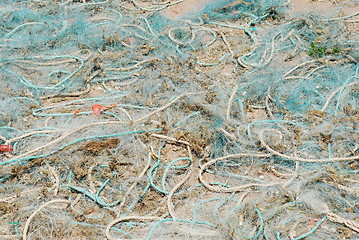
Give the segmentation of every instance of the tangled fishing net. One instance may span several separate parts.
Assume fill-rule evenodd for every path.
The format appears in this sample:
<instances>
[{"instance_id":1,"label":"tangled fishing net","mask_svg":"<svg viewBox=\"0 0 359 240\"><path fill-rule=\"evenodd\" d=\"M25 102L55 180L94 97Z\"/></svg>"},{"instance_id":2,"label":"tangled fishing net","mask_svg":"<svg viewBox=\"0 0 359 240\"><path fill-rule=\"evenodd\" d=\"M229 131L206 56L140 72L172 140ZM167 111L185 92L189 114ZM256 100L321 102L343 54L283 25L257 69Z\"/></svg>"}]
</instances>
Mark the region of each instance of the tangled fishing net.
<instances>
[{"instance_id":1,"label":"tangled fishing net","mask_svg":"<svg viewBox=\"0 0 359 240\"><path fill-rule=\"evenodd\" d=\"M293 3L281 0L211 1L196 1L191 11L181 12L188 0L167 1L161 0L83 0L25 1L5 0L0 8L1 21L0 130L0 239L169 239L359 239L359 85L359 45L357 0L331 1L334 10L324 15L314 12L292 12Z\"/></svg>"}]
</instances>

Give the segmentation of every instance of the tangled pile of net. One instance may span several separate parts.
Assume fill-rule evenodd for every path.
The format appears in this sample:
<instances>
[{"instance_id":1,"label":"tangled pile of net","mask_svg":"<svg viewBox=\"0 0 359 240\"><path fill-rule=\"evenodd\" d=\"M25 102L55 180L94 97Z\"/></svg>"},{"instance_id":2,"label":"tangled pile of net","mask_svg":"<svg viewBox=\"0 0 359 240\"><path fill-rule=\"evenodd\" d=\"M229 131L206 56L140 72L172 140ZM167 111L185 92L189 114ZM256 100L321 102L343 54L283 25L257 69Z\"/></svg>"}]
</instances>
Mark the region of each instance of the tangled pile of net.
<instances>
[{"instance_id":1,"label":"tangled pile of net","mask_svg":"<svg viewBox=\"0 0 359 240\"><path fill-rule=\"evenodd\" d=\"M332 16L321 16L311 13L293 16L288 13L292 3L280 0L210 1L200 9L176 18L167 17L163 12L187 1L141 0L83 0L25 1L5 0L0 9L1 86L0 93L0 143L3 148L0 158L0 238L9 239L204 239L359 239L359 161L359 70L358 11L343 16L339 10L344 6L355 9L357 1L341 1Z\"/></svg>"}]
</instances>

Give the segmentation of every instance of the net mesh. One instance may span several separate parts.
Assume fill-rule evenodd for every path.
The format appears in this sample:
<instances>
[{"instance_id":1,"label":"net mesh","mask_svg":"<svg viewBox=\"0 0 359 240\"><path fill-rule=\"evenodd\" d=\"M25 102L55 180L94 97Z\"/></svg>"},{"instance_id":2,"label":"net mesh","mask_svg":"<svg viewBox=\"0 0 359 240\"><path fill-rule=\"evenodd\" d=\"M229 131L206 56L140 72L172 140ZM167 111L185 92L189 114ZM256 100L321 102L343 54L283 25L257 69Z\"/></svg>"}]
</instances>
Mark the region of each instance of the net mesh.
<instances>
[{"instance_id":1,"label":"net mesh","mask_svg":"<svg viewBox=\"0 0 359 240\"><path fill-rule=\"evenodd\" d=\"M217 1L165 0L91 0L21 1L5 0L0 8L1 87L0 92L0 220L0 236L7 239L170 239L333 239L355 239L359 238L358 207L359 112L358 107L359 51L357 1L306 2L306 10L298 10L295 2L276 0ZM330 6L332 10L318 13L310 8Z\"/></svg>"}]
</instances>

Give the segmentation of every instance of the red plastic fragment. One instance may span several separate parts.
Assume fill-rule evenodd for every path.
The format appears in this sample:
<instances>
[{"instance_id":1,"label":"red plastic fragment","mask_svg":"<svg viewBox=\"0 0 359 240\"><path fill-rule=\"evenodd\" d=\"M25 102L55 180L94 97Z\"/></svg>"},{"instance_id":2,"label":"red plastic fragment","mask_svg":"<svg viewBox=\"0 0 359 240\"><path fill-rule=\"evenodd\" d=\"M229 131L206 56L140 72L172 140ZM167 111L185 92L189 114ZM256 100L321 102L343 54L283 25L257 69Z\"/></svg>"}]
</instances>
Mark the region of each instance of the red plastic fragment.
<instances>
[{"instance_id":1,"label":"red plastic fragment","mask_svg":"<svg viewBox=\"0 0 359 240\"><path fill-rule=\"evenodd\" d=\"M10 145L0 145L0 152L9 152L14 150L14 148Z\"/></svg>"}]
</instances>

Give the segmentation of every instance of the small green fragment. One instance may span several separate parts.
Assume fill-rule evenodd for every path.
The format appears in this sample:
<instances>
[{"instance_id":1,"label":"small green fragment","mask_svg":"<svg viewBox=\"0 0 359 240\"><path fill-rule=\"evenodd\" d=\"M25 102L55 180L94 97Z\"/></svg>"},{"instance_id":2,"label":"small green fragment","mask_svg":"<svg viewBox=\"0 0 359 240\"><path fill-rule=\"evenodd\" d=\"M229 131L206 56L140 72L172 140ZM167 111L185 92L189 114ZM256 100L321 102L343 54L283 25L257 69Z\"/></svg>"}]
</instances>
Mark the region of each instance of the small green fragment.
<instances>
[{"instance_id":1,"label":"small green fragment","mask_svg":"<svg viewBox=\"0 0 359 240\"><path fill-rule=\"evenodd\" d=\"M310 45L308 53L309 56L314 57L322 57L325 53L327 49L327 47L325 46L316 46L318 45L314 42L313 41Z\"/></svg>"},{"instance_id":2,"label":"small green fragment","mask_svg":"<svg viewBox=\"0 0 359 240\"><path fill-rule=\"evenodd\" d=\"M335 45L332 49L332 53L335 54L340 52L340 49L336 46Z\"/></svg>"},{"instance_id":3,"label":"small green fragment","mask_svg":"<svg viewBox=\"0 0 359 240\"><path fill-rule=\"evenodd\" d=\"M317 43L313 42L312 42L308 48L308 54L309 56L319 58L325 56L323 55L336 54L340 52L340 49L335 45L331 48L326 47L328 46L318 46Z\"/></svg>"}]
</instances>

